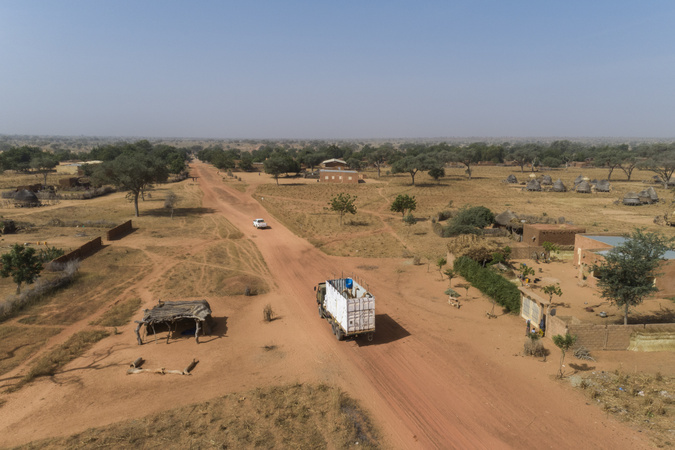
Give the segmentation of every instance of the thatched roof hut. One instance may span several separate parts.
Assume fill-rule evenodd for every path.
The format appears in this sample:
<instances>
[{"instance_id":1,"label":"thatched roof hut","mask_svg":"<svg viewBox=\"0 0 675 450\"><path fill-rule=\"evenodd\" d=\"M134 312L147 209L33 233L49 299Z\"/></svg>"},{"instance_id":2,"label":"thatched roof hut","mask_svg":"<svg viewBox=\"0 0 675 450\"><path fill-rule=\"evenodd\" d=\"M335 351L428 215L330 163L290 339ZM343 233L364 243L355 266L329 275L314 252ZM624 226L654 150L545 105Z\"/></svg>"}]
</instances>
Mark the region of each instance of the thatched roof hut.
<instances>
[{"instance_id":1,"label":"thatched roof hut","mask_svg":"<svg viewBox=\"0 0 675 450\"><path fill-rule=\"evenodd\" d=\"M597 192L610 192L611 190L611 186L608 180L600 180L595 183L595 188Z\"/></svg>"},{"instance_id":2,"label":"thatched roof hut","mask_svg":"<svg viewBox=\"0 0 675 450\"><path fill-rule=\"evenodd\" d=\"M575 185L575 191L579 193L591 193L591 186L589 182L585 180L584 180Z\"/></svg>"},{"instance_id":3,"label":"thatched roof hut","mask_svg":"<svg viewBox=\"0 0 675 450\"><path fill-rule=\"evenodd\" d=\"M512 174L511 174L506 178L506 182L512 184L517 184L518 182L516 176Z\"/></svg>"},{"instance_id":4,"label":"thatched roof hut","mask_svg":"<svg viewBox=\"0 0 675 450\"><path fill-rule=\"evenodd\" d=\"M40 205L40 202L38 198L35 193L26 189L24 189L17 192L14 196L14 203L16 207L36 207Z\"/></svg>"},{"instance_id":5,"label":"thatched roof hut","mask_svg":"<svg viewBox=\"0 0 675 450\"><path fill-rule=\"evenodd\" d=\"M583 181L584 181L585 176L584 178L583 175L580 174L574 181L574 185L576 186L577 185Z\"/></svg>"},{"instance_id":6,"label":"thatched roof hut","mask_svg":"<svg viewBox=\"0 0 675 450\"><path fill-rule=\"evenodd\" d=\"M637 193L633 192L629 192L624 196L623 200L623 204L625 205L632 206L636 206L641 204L642 203Z\"/></svg>"},{"instance_id":7,"label":"thatched roof hut","mask_svg":"<svg viewBox=\"0 0 675 450\"><path fill-rule=\"evenodd\" d=\"M640 191L637 195L641 203L646 204L650 204L658 202L659 200L655 190L651 186L650 188Z\"/></svg>"},{"instance_id":8,"label":"thatched roof hut","mask_svg":"<svg viewBox=\"0 0 675 450\"><path fill-rule=\"evenodd\" d=\"M177 322L186 320L195 322L195 338L197 342L201 326L204 330L204 334L209 334L210 330L209 323L211 319L211 310L210 306L206 300L198 300L194 301L160 301L157 306L151 309L145 309L142 321L135 321L138 325L136 329L137 340L140 346L143 343L139 332L142 325L146 325L146 330L150 327L154 330L155 325L160 324L166 324L169 329L169 334L167 340L171 337L172 325L175 329Z\"/></svg>"},{"instance_id":9,"label":"thatched roof hut","mask_svg":"<svg viewBox=\"0 0 675 450\"><path fill-rule=\"evenodd\" d=\"M531 191L541 191L542 189L540 184L536 179L532 179L527 183L526 188L526 190Z\"/></svg>"},{"instance_id":10,"label":"thatched roof hut","mask_svg":"<svg viewBox=\"0 0 675 450\"><path fill-rule=\"evenodd\" d=\"M555 192L566 192L567 190L566 186L563 183L559 178L553 185L552 190Z\"/></svg>"},{"instance_id":11,"label":"thatched roof hut","mask_svg":"<svg viewBox=\"0 0 675 450\"><path fill-rule=\"evenodd\" d=\"M552 179L550 175L544 175L542 178L541 185L551 186L553 183Z\"/></svg>"},{"instance_id":12,"label":"thatched roof hut","mask_svg":"<svg viewBox=\"0 0 675 450\"><path fill-rule=\"evenodd\" d=\"M514 213L508 209L507 210L499 214L494 217L494 222L498 225L502 227L512 227L512 221L518 221L518 216Z\"/></svg>"}]
</instances>

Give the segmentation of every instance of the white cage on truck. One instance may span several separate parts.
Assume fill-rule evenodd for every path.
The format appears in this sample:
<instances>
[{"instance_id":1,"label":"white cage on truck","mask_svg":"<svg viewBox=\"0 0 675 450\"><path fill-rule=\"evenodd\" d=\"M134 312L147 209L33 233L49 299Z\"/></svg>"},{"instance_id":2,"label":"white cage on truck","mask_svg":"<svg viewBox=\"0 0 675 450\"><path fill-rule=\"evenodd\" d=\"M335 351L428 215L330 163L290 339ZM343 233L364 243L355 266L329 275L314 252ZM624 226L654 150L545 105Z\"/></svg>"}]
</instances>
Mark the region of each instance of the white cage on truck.
<instances>
[{"instance_id":1,"label":"white cage on truck","mask_svg":"<svg viewBox=\"0 0 675 450\"><path fill-rule=\"evenodd\" d=\"M321 282L315 288L318 307L320 317L326 319L331 325L332 329L338 340L342 340L346 337L355 337L366 333L369 340L372 340L375 329L375 298L368 290L351 278L338 278Z\"/></svg>"}]
</instances>

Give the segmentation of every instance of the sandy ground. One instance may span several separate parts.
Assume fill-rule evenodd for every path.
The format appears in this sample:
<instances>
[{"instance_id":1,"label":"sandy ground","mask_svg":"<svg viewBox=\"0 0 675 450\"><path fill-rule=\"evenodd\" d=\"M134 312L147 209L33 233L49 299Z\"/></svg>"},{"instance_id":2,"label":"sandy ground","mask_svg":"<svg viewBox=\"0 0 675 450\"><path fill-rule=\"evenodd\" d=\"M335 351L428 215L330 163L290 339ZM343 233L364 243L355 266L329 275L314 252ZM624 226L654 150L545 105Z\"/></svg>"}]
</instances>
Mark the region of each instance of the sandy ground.
<instances>
[{"instance_id":1,"label":"sandy ground","mask_svg":"<svg viewBox=\"0 0 675 450\"><path fill-rule=\"evenodd\" d=\"M225 217L256 243L271 272L272 293L258 297L208 297L217 322L214 334L197 345L193 339L160 340L137 347L131 324L120 329L121 333L102 340L88 354L67 366L64 372L49 380L40 380L11 395L0 411L0 446L10 446L45 437L72 434L93 426L103 425L263 385L297 382L329 383L339 385L363 403L382 432L384 448L650 448L646 437L603 413L567 384L554 381L559 355L550 340L544 344L553 352L545 361L521 356L525 331L521 319L503 314L493 321L484 316L491 304L472 288L462 309L451 308L443 292L448 282L426 266L413 266L401 259L366 259L329 257L283 227L251 196L257 176L247 176L250 183L245 194L224 185L214 169L196 162L192 169L204 193L203 206ZM377 298L377 331L374 341L336 341L327 323L319 318L313 290L315 283L340 273L359 275ZM182 369L194 358L200 360L192 376L126 375L129 362L142 355L148 368ZM129 286L148 308L156 301L148 290L154 281L181 260L164 257L140 284ZM672 355L651 355L629 361L661 361L666 367L675 367ZM133 233L119 242L125 246L143 248L143 234ZM268 324L262 321L263 306L270 303L279 318ZM271 228L267 230L254 230L251 219L264 216ZM625 362L622 356L597 365L597 370L610 369ZM200 244L189 241L182 250L190 254ZM278 346L276 351L263 351L263 346ZM74 324L72 332L85 323ZM16 370L3 379L17 375Z\"/></svg>"}]
</instances>

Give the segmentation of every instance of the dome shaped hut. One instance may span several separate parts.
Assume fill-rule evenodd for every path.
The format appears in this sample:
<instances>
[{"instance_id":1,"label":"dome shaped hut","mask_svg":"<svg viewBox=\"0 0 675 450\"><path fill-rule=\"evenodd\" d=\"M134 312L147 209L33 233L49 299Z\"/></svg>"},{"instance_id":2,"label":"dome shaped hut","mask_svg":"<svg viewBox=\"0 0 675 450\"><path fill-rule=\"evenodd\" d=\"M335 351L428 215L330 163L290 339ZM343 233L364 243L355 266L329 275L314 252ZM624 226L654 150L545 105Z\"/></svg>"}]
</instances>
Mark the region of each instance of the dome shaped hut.
<instances>
[{"instance_id":1,"label":"dome shaped hut","mask_svg":"<svg viewBox=\"0 0 675 450\"><path fill-rule=\"evenodd\" d=\"M511 174L506 178L506 182L512 184L517 184L518 182L516 176L512 174Z\"/></svg>"},{"instance_id":2,"label":"dome shaped hut","mask_svg":"<svg viewBox=\"0 0 675 450\"><path fill-rule=\"evenodd\" d=\"M579 183L575 185L575 191L579 193L591 193L591 186L587 179L585 179Z\"/></svg>"},{"instance_id":3,"label":"dome shaped hut","mask_svg":"<svg viewBox=\"0 0 675 450\"><path fill-rule=\"evenodd\" d=\"M40 205L40 202L35 193L26 189L17 192L14 196L14 205L17 207L36 207Z\"/></svg>"},{"instance_id":4,"label":"dome shaped hut","mask_svg":"<svg viewBox=\"0 0 675 450\"><path fill-rule=\"evenodd\" d=\"M541 191L542 189L540 183L536 179L532 179L527 183L526 188L526 190L531 191Z\"/></svg>"},{"instance_id":5,"label":"dome shaped hut","mask_svg":"<svg viewBox=\"0 0 675 450\"><path fill-rule=\"evenodd\" d=\"M623 204L625 205L632 206L636 206L641 204L642 203L637 193L633 192L629 192L624 196L623 200Z\"/></svg>"},{"instance_id":6,"label":"dome shaped hut","mask_svg":"<svg viewBox=\"0 0 675 450\"><path fill-rule=\"evenodd\" d=\"M563 183L559 178L553 185L552 190L555 192L566 192L567 190L566 186Z\"/></svg>"},{"instance_id":7,"label":"dome shaped hut","mask_svg":"<svg viewBox=\"0 0 675 450\"><path fill-rule=\"evenodd\" d=\"M574 181L574 185L576 186L577 185L583 181L584 181L585 176L584 178L583 175L580 174Z\"/></svg>"},{"instance_id":8,"label":"dome shaped hut","mask_svg":"<svg viewBox=\"0 0 675 450\"><path fill-rule=\"evenodd\" d=\"M542 185L550 186L554 184L550 175L544 175L541 182L541 186Z\"/></svg>"},{"instance_id":9,"label":"dome shaped hut","mask_svg":"<svg viewBox=\"0 0 675 450\"><path fill-rule=\"evenodd\" d=\"M597 192L610 192L611 190L611 186L608 180L600 180L595 183L595 188Z\"/></svg>"}]
</instances>

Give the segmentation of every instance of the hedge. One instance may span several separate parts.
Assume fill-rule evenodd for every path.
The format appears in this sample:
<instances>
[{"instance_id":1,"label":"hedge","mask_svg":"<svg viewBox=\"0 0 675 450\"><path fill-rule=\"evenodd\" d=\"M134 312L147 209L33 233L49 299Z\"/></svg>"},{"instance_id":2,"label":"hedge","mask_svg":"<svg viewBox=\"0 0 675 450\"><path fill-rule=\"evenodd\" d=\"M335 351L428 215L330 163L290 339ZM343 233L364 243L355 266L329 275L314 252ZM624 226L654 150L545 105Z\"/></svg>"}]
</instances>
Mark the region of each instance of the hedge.
<instances>
[{"instance_id":1,"label":"hedge","mask_svg":"<svg viewBox=\"0 0 675 450\"><path fill-rule=\"evenodd\" d=\"M475 287L512 313L519 313L520 309L520 292L516 286L505 278L489 269L484 268L477 262L467 257L463 256L456 259L453 266L454 270Z\"/></svg>"}]
</instances>

